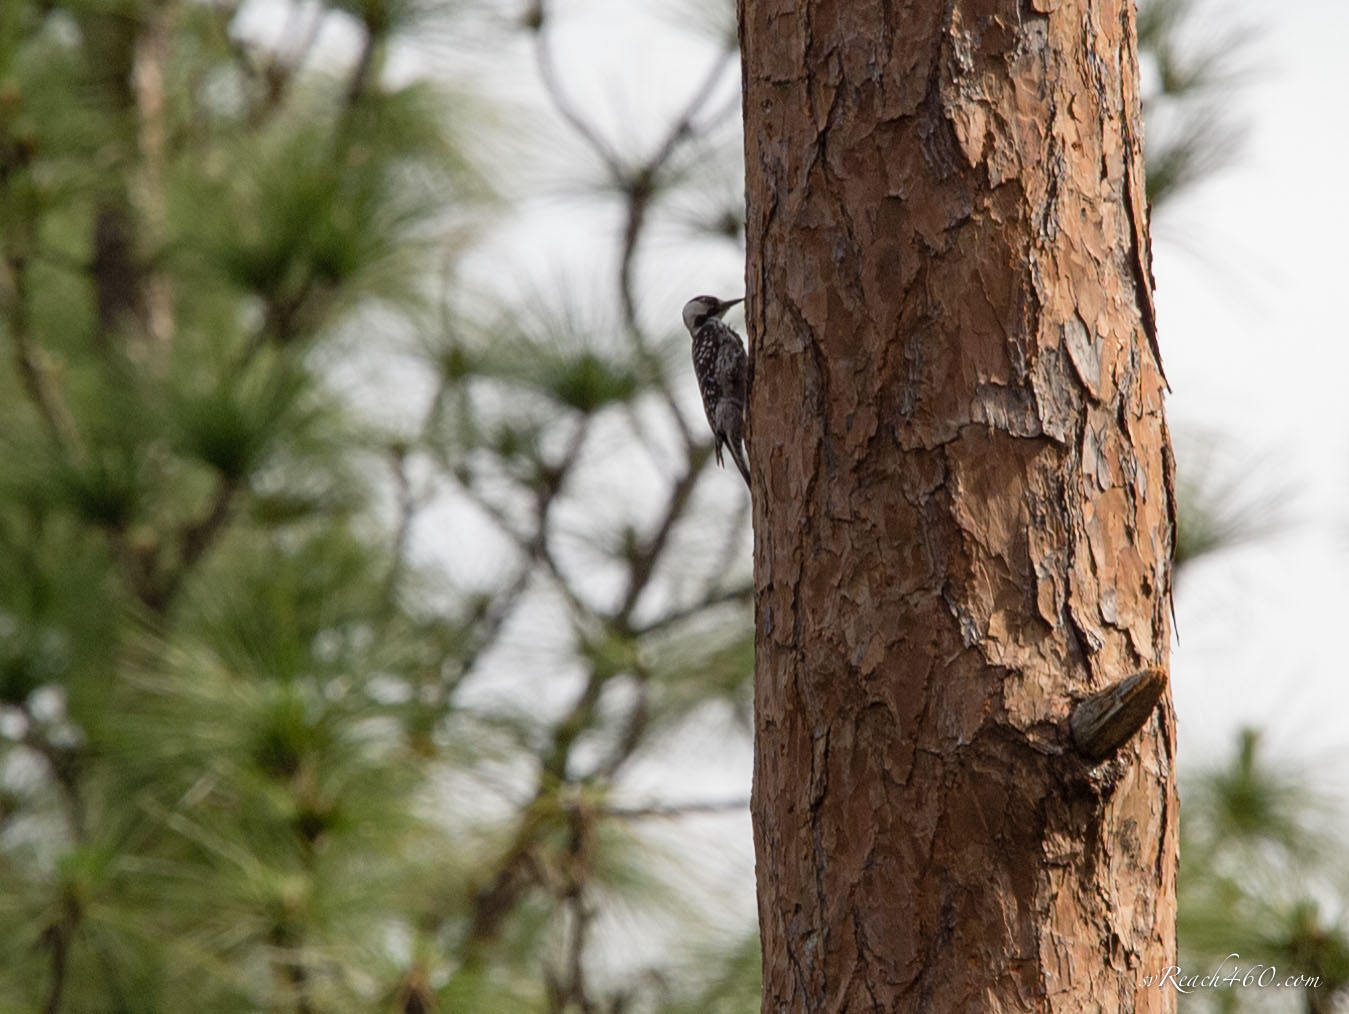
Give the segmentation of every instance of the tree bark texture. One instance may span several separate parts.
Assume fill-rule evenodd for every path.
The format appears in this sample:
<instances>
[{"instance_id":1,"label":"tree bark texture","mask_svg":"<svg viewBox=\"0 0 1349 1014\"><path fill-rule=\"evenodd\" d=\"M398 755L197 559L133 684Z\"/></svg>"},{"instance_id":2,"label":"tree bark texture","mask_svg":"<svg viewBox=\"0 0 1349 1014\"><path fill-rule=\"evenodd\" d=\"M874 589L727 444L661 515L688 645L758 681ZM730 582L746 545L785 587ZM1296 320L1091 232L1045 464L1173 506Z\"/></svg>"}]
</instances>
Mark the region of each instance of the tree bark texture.
<instances>
[{"instance_id":1,"label":"tree bark texture","mask_svg":"<svg viewBox=\"0 0 1349 1014\"><path fill-rule=\"evenodd\" d=\"M1066 718L1075 702L1140 669L1168 667L1173 501L1162 370L1156 351L1144 193L1134 8L1126 0L740 0L748 192L748 318L751 343L750 456L754 478L757 609L755 823L766 1011L1173 1011L1173 995L1137 983L1173 962L1177 822L1170 695L1114 757L1094 767L1074 752Z\"/></svg>"}]
</instances>

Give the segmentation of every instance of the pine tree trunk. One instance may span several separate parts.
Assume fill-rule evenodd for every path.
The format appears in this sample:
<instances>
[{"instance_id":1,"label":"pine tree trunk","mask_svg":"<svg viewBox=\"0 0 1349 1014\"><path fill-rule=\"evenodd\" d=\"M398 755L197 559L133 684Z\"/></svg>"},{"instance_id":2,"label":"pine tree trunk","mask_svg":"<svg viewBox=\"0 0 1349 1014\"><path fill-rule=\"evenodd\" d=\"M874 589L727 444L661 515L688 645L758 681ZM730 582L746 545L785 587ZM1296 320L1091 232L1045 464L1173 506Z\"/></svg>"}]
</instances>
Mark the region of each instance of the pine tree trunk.
<instances>
[{"instance_id":1,"label":"pine tree trunk","mask_svg":"<svg viewBox=\"0 0 1349 1014\"><path fill-rule=\"evenodd\" d=\"M1173 962L1176 843L1173 719L1169 694L1113 757L1095 764L1074 747L1068 715L1076 702L1140 670L1168 666L1172 518L1171 463L1155 339L1143 184L1134 8L1127 0L740 0L747 144L751 458L755 489L757 611L755 822L766 1011L1173 1011L1174 997L1139 980Z\"/></svg>"}]
</instances>

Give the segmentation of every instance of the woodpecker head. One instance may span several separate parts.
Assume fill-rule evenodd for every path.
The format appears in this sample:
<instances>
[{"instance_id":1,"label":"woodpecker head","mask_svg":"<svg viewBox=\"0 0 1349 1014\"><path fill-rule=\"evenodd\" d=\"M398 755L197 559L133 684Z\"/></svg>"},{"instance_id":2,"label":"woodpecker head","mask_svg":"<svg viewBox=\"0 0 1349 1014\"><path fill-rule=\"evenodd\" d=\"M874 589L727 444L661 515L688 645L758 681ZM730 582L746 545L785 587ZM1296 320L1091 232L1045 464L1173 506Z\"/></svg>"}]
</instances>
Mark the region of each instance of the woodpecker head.
<instances>
[{"instance_id":1,"label":"woodpecker head","mask_svg":"<svg viewBox=\"0 0 1349 1014\"><path fill-rule=\"evenodd\" d=\"M721 318L727 310L743 301L743 297L730 300L720 300L714 296L702 295L689 300L683 308L683 321L691 334L709 320Z\"/></svg>"}]
</instances>

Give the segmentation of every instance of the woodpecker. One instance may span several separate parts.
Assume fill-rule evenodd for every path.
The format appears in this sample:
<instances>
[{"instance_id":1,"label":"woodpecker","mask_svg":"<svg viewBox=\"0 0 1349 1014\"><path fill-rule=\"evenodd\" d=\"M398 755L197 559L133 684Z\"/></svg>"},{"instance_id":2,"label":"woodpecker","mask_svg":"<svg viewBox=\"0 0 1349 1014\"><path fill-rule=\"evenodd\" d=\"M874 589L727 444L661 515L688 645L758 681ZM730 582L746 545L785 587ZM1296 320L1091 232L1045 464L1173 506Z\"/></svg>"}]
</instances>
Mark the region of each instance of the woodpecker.
<instances>
[{"instance_id":1,"label":"woodpecker","mask_svg":"<svg viewBox=\"0 0 1349 1014\"><path fill-rule=\"evenodd\" d=\"M743 301L743 297L724 301L712 296L702 295L689 300L683 308L683 320L692 337L692 360L707 418L715 439L714 449L717 463L724 467L723 447L729 450L733 461L749 486L750 480L743 444L747 365L746 351L740 336L720 319L727 310Z\"/></svg>"}]
</instances>

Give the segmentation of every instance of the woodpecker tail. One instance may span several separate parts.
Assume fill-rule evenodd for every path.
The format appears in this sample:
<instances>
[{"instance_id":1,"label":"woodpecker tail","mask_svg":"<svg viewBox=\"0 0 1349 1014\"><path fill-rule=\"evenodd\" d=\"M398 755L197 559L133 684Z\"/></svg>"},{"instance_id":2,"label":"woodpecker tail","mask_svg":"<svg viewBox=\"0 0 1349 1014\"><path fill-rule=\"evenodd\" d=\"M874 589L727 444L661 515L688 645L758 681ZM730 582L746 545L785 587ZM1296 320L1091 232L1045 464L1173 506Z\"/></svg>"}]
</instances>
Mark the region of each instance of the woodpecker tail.
<instances>
[{"instance_id":1,"label":"woodpecker tail","mask_svg":"<svg viewBox=\"0 0 1349 1014\"><path fill-rule=\"evenodd\" d=\"M742 475L748 487L752 489L749 471L744 455L743 449L739 441L727 441L726 445L730 452L734 462Z\"/></svg>"}]
</instances>

